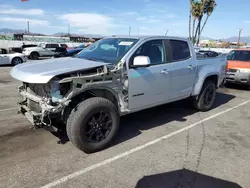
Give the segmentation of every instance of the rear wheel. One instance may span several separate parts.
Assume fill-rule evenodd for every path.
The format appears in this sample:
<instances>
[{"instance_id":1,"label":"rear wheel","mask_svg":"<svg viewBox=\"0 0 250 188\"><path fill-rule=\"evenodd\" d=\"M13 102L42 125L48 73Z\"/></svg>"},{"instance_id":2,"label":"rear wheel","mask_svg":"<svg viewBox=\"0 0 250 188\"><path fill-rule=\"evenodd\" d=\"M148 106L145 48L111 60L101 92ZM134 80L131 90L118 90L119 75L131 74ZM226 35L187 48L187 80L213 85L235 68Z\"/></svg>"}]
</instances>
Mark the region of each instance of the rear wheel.
<instances>
[{"instance_id":1,"label":"rear wheel","mask_svg":"<svg viewBox=\"0 0 250 188\"><path fill-rule=\"evenodd\" d=\"M120 120L117 108L115 106L112 102L103 98L95 97L86 100L82 102L72 110L67 122L67 133L70 140L77 148L87 153L97 152L107 147L111 142L115 136L118 130L119 126L119 120Z\"/></svg>"},{"instance_id":2,"label":"rear wheel","mask_svg":"<svg viewBox=\"0 0 250 188\"><path fill-rule=\"evenodd\" d=\"M34 60L36 60L40 57L39 56L38 52L33 52L30 54L30 58Z\"/></svg>"},{"instance_id":3,"label":"rear wheel","mask_svg":"<svg viewBox=\"0 0 250 188\"><path fill-rule=\"evenodd\" d=\"M11 63L13 66L23 63L23 61L20 57L16 57L14 58L13 58Z\"/></svg>"},{"instance_id":4,"label":"rear wheel","mask_svg":"<svg viewBox=\"0 0 250 188\"><path fill-rule=\"evenodd\" d=\"M216 95L216 86L214 82L210 80L207 80L203 85L202 89L197 99L194 100L194 104L195 108L201 111L207 111L211 109L214 103Z\"/></svg>"}]
</instances>

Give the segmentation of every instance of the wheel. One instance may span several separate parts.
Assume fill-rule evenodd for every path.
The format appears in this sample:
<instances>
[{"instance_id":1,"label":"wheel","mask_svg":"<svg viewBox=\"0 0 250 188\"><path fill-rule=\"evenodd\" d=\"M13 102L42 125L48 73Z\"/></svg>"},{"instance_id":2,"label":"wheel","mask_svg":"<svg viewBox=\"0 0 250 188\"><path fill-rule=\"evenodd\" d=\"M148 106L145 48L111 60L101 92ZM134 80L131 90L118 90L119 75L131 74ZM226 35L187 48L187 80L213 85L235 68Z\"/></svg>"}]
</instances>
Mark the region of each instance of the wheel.
<instances>
[{"instance_id":1,"label":"wheel","mask_svg":"<svg viewBox=\"0 0 250 188\"><path fill-rule=\"evenodd\" d=\"M13 58L11 63L13 66L23 63L23 61L20 57L16 57L14 58Z\"/></svg>"},{"instance_id":2,"label":"wheel","mask_svg":"<svg viewBox=\"0 0 250 188\"><path fill-rule=\"evenodd\" d=\"M207 80L203 85L203 86L197 100L196 98L194 101L194 107L199 110L202 111L209 111L212 107L214 103L216 94L216 87L214 82L210 80Z\"/></svg>"},{"instance_id":3,"label":"wheel","mask_svg":"<svg viewBox=\"0 0 250 188\"><path fill-rule=\"evenodd\" d=\"M30 54L30 58L34 60L36 60L40 57L39 56L38 52L33 52Z\"/></svg>"},{"instance_id":4,"label":"wheel","mask_svg":"<svg viewBox=\"0 0 250 188\"><path fill-rule=\"evenodd\" d=\"M99 151L107 147L115 136L119 128L120 116L119 118L118 110L114 104L110 101L104 98L94 97L95 98L90 98L82 102L74 108L71 112L67 121L67 134L70 140L73 144L75 146L86 153L91 153Z\"/></svg>"}]
</instances>

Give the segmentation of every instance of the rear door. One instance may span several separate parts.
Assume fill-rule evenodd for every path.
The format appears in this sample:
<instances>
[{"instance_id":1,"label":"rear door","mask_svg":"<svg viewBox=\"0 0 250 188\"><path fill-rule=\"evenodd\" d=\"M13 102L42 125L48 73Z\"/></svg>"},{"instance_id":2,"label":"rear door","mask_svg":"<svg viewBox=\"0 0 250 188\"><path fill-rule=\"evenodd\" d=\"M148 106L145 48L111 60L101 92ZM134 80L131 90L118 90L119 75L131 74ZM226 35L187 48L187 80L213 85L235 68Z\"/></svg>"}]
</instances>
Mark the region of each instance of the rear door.
<instances>
[{"instance_id":1,"label":"rear door","mask_svg":"<svg viewBox=\"0 0 250 188\"><path fill-rule=\"evenodd\" d=\"M50 43L52 44L46 44L45 48L46 50L46 55L51 56L53 56L56 48L60 47L58 46L60 45L56 44Z\"/></svg>"},{"instance_id":2,"label":"rear door","mask_svg":"<svg viewBox=\"0 0 250 188\"><path fill-rule=\"evenodd\" d=\"M174 39L176 40L168 40L168 50L170 53L170 64L172 64L171 83L171 100L175 99L182 98L189 96L192 92L195 79L196 75L197 63L193 57L192 59L189 43L183 40L178 40Z\"/></svg>"}]
</instances>

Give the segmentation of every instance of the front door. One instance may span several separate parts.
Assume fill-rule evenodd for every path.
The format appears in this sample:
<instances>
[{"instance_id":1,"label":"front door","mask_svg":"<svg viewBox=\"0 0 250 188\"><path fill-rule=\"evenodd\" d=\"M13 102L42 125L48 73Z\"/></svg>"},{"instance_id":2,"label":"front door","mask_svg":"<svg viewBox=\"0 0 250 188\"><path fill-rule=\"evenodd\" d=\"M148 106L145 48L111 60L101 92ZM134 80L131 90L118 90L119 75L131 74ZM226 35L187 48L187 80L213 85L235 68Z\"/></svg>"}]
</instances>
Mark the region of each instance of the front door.
<instances>
[{"instance_id":1,"label":"front door","mask_svg":"<svg viewBox=\"0 0 250 188\"><path fill-rule=\"evenodd\" d=\"M171 75L172 64L167 64L167 57L163 40L150 40L141 45L130 59L129 64L133 64L133 58L137 56L148 56L152 64L148 67L133 68L129 68L128 74L129 84L129 110L135 110L144 107L151 106L155 104L165 102L163 101L168 101L170 97L169 88L170 81Z\"/></svg>"},{"instance_id":2,"label":"front door","mask_svg":"<svg viewBox=\"0 0 250 188\"><path fill-rule=\"evenodd\" d=\"M9 59L9 57L5 54L3 54L1 48L0 51L0 65L3 65L10 64Z\"/></svg>"},{"instance_id":3,"label":"front door","mask_svg":"<svg viewBox=\"0 0 250 188\"><path fill-rule=\"evenodd\" d=\"M192 58L190 49L189 45L186 41L180 40L169 40L169 48L168 48L171 54L170 57L170 64L172 64L171 85L171 100L188 97L192 92L196 75L197 64L196 63L197 61L193 58Z\"/></svg>"}]
</instances>

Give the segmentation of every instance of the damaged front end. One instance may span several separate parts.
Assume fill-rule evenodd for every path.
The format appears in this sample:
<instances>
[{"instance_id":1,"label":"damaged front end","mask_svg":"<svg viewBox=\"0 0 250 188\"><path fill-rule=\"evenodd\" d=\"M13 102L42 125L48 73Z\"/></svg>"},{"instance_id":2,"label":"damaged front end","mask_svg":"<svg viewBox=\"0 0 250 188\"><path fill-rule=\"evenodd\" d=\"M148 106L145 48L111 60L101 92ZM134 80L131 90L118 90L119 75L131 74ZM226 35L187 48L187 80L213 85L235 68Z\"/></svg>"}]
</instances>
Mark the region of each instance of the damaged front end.
<instances>
[{"instance_id":1,"label":"damaged front end","mask_svg":"<svg viewBox=\"0 0 250 188\"><path fill-rule=\"evenodd\" d=\"M60 118L63 111L70 101L65 99L64 97L70 89L70 83L64 83L63 85L58 82L60 80L54 79L46 84L32 84L23 82L23 83L18 89L21 96L21 100L22 101L18 102L19 108L19 112L26 116L31 123L31 128L40 128L44 126L51 126L53 120Z\"/></svg>"},{"instance_id":2,"label":"damaged front end","mask_svg":"<svg viewBox=\"0 0 250 188\"><path fill-rule=\"evenodd\" d=\"M109 67L105 65L100 67L96 67L91 69L78 71L71 73L67 73L56 76L47 83L42 84L38 83L33 84L25 82L19 87L19 92L22 98L22 99L19 103L19 112L26 116L31 123L33 128L52 127L53 122L58 121L65 123L65 113L67 116L67 109L73 109L74 105L91 96L102 97L107 98L116 104L121 113L126 113L128 106L128 82L125 68L122 63L114 67L113 66ZM104 92L108 90L113 92ZM80 98L76 97L80 95Z\"/></svg>"}]
</instances>

